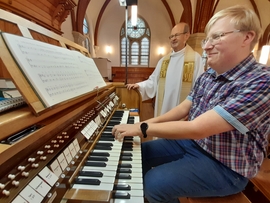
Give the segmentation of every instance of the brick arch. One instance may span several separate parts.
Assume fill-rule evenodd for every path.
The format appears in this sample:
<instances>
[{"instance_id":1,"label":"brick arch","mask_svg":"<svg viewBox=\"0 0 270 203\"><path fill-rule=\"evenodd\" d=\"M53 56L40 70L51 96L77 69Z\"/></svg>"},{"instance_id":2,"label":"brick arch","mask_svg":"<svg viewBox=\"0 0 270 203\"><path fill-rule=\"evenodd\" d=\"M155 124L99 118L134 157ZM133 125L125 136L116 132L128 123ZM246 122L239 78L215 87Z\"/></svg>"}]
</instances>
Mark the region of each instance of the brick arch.
<instances>
[{"instance_id":1,"label":"brick arch","mask_svg":"<svg viewBox=\"0 0 270 203\"><path fill-rule=\"evenodd\" d=\"M204 29L206 25L210 19L214 14L218 4L219 4L219 0L216 1L212 0L204 1L206 0L197 0L196 10L195 15L194 29L194 33L200 32L204 32ZM261 19L259 13L258 8L254 0L249 0L252 6L255 13L257 14L260 21L261 24Z\"/></svg>"},{"instance_id":2,"label":"brick arch","mask_svg":"<svg viewBox=\"0 0 270 203\"><path fill-rule=\"evenodd\" d=\"M206 25L209 20L213 15L220 0L197 0L196 5L194 27L192 23L192 9L190 0L179 0L184 8L182 15L179 21L187 22L190 25L191 33L198 33L203 32ZM73 26L73 30L77 31L82 33L82 29L83 21L85 15L86 9L89 4L91 0L79 0L78 5L77 20L74 20L74 13L72 18ZM95 27L94 38L94 42L97 43L97 38L99 29L99 25L102 17L106 8L111 0L106 0L103 5L99 13ZM161 0L170 18L173 27L176 23L174 19L173 14L166 0ZM257 6L254 0L249 0L251 3L255 12L258 16L261 23L260 17ZM269 25L264 35L260 42L260 47L267 42L264 38L269 35Z\"/></svg>"},{"instance_id":3,"label":"brick arch","mask_svg":"<svg viewBox=\"0 0 270 203\"><path fill-rule=\"evenodd\" d=\"M167 12L169 15L171 22L173 28L175 24L176 24L171 10L166 0L161 0L163 4L167 11Z\"/></svg>"},{"instance_id":4,"label":"brick arch","mask_svg":"<svg viewBox=\"0 0 270 203\"><path fill-rule=\"evenodd\" d=\"M192 9L190 0L180 0L184 9L184 10L181 17L180 22L184 22L188 23L190 27L191 33L193 33L192 15Z\"/></svg>"}]
</instances>

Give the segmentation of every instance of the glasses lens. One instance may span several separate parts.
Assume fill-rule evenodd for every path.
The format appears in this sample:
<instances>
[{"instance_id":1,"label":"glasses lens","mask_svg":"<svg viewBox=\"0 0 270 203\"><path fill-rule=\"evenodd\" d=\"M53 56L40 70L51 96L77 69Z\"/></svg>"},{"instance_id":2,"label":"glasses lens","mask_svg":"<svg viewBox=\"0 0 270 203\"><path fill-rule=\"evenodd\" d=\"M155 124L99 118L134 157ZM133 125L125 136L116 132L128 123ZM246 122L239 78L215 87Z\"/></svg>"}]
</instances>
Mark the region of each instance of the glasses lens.
<instances>
[{"instance_id":1,"label":"glasses lens","mask_svg":"<svg viewBox=\"0 0 270 203\"><path fill-rule=\"evenodd\" d=\"M203 39L201 42L201 46L203 49L206 43L207 43L207 39Z\"/></svg>"}]
</instances>

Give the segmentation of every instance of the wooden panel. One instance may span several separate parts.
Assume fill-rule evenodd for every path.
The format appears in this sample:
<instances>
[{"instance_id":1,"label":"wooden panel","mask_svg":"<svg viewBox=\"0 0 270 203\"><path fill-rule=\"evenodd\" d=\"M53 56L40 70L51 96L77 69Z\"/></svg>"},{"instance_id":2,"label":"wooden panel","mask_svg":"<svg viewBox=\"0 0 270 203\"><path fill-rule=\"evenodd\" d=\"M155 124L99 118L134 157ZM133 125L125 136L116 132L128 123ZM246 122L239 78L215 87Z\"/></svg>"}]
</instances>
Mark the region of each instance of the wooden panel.
<instances>
[{"instance_id":1,"label":"wooden panel","mask_svg":"<svg viewBox=\"0 0 270 203\"><path fill-rule=\"evenodd\" d=\"M270 159L266 158L265 158L262 165L260 170L257 175L253 178L252 177L251 181L258 190L269 200L270 200Z\"/></svg>"},{"instance_id":2,"label":"wooden panel","mask_svg":"<svg viewBox=\"0 0 270 203\"><path fill-rule=\"evenodd\" d=\"M125 109L123 108L132 109L138 109L138 110L142 109L142 101L140 92L137 90L129 90L125 87L124 83L112 83L116 88L116 92L119 97L121 98L121 102L119 106L119 108ZM139 113L141 117L141 112L139 112Z\"/></svg>"},{"instance_id":3,"label":"wooden panel","mask_svg":"<svg viewBox=\"0 0 270 203\"><path fill-rule=\"evenodd\" d=\"M110 191L100 190L96 190L78 189L70 189L65 195L63 198L64 200L67 199L68 201L68 203L79 203L83 202L92 203L105 203L109 202L111 197L111 193Z\"/></svg>"},{"instance_id":4,"label":"wooden panel","mask_svg":"<svg viewBox=\"0 0 270 203\"><path fill-rule=\"evenodd\" d=\"M246 196L243 193L239 193L237 194L224 197L218 197L200 198L188 198L189 202L190 203L251 203Z\"/></svg>"},{"instance_id":5,"label":"wooden panel","mask_svg":"<svg viewBox=\"0 0 270 203\"><path fill-rule=\"evenodd\" d=\"M17 25L13 23L7 21L3 19L0 19L0 29L1 31L11 33L17 35L22 36L22 34Z\"/></svg>"},{"instance_id":6,"label":"wooden panel","mask_svg":"<svg viewBox=\"0 0 270 203\"><path fill-rule=\"evenodd\" d=\"M146 68L142 68L128 67L127 78L127 83L135 83L143 81L149 78L150 74L151 75L155 68L151 67ZM126 80L126 68L124 67L112 67L112 81L115 82L125 82Z\"/></svg>"},{"instance_id":7,"label":"wooden panel","mask_svg":"<svg viewBox=\"0 0 270 203\"><path fill-rule=\"evenodd\" d=\"M31 36L32 34L33 39L41 41L46 43L51 44L58 46L61 46L58 40L52 38L44 35L40 33L36 32L32 30L30 30Z\"/></svg>"},{"instance_id":8,"label":"wooden panel","mask_svg":"<svg viewBox=\"0 0 270 203\"><path fill-rule=\"evenodd\" d=\"M62 34L61 29L61 25L69 14L72 9L76 6L75 2L72 0L63 0L59 1L59 0L48 1L24 0L25 1L17 0L0 0L0 8L11 11L16 14L24 18L34 22L58 34Z\"/></svg>"}]
</instances>

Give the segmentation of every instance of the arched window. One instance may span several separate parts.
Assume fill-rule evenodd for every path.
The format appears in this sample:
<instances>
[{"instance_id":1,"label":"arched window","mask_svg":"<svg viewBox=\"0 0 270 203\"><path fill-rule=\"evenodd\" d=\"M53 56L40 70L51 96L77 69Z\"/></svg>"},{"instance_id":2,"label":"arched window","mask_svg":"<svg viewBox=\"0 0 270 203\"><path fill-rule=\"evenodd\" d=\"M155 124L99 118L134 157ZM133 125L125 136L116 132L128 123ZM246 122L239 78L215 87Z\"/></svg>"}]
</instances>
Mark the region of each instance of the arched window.
<instances>
[{"instance_id":1,"label":"arched window","mask_svg":"<svg viewBox=\"0 0 270 203\"><path fill-rule=\"evenodd\" d=\"M84 18L83 23L83 33L86 37L84 41L84 47L87 48L88 52L91 54L90 48L91 44L89 38L89 25L86 19L87 18Z\"/></svg>"},{"instance_id":2,"label":"arched window","mask_svg":"<svg viewBox=\"0 0 270 203\"><path fill-rule=\"evenodd\" d=\"M120 54L121 58L121 65L125 65L126 63L126 57L127 59L127 64L130 65L136 65L149 66L150 41L150 29L147 23L140 17L138 17L136 26L132 26L131 24L131 20L129 17L127 24L127 41L126 39L125 26L125 22L123 25L121 29L120 36L121 50ZM127 52L126 49L126 40L127 42Z\"/></svg>"},{"instance_id":3,"label":"arched window","mask_svg":"<svg viewBox=\"0 0 270 203\"><path fill-rule=\"evenodd\" d=\"M85 17L83 23L83 32L84 34L88 34L89 32L89 26L87 21Z\"/></svg>"}]
</instances>

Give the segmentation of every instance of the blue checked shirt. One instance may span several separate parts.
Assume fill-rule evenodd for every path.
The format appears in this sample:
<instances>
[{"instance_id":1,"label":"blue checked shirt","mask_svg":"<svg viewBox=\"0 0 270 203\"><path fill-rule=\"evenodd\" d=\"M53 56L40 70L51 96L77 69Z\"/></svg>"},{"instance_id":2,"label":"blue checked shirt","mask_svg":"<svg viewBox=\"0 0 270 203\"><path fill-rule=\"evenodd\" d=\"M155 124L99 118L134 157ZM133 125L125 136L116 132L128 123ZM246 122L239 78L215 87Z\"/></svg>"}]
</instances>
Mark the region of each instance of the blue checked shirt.
<instances>
[{"instance_id":1,"label":"blue checked shirt","mask_svg":"<svg viewBox=\"0 0 270 203\"><path fill-rule=\"evenodd\" d=\"M195 140L195 142L216 159L236 172L248 178L254 177L257 173L263 160L265 151L267 144L267 137L270 132L270 68L256 62L251 53L247 58L234 68L216 77L216 72L210 68L203 74L198 79L192 91L188 97L192 102L192 106L189 115L189 120L192 120L207 111L213 109L236 129L235 130L213 135L203 139Z\"/></svg>"}]
</instances>

